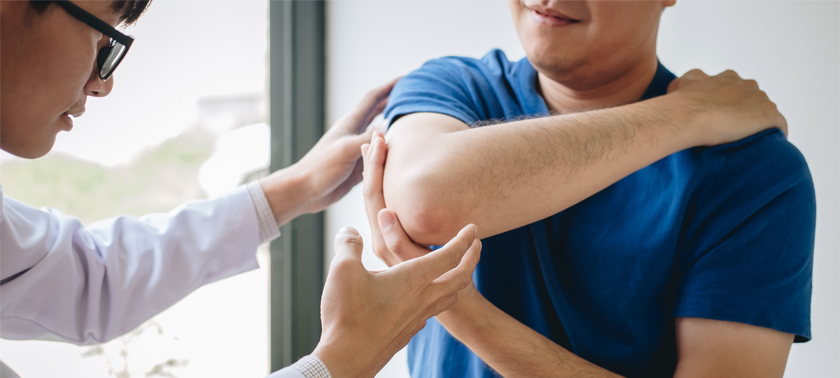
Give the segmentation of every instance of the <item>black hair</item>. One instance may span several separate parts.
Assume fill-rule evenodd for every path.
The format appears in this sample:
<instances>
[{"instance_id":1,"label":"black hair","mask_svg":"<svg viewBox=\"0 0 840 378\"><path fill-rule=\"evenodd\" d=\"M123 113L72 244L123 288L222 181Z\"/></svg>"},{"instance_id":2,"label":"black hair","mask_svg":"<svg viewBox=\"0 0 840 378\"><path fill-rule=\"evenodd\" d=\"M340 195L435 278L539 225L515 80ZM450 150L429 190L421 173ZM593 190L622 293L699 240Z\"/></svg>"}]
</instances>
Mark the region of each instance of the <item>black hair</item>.
<instances>
[{"instance_id":1,"label":"black hair","mask_svg":"<svg viewBox=\"0 0 840 378\"><path fill-rule=\"evenodd\" d=\"M117 0L113 2L112 7L113 11L120 14L120 23L128 25L135 23L147 8L151 2L151 0ZM29 0L30 9L39 14L43 14L53 1Z\"/></svg>"}]
</instances>

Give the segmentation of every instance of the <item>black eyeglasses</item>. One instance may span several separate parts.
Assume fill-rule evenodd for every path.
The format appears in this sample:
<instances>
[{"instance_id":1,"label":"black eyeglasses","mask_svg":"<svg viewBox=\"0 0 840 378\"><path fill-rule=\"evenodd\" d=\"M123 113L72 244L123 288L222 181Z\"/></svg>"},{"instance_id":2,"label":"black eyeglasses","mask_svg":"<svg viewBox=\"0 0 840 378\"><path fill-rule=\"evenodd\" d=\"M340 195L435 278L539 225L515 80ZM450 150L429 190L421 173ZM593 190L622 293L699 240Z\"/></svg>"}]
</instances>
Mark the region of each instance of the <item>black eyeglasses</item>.
<instances>
[{"instance_id":1,"label":"black eyeglasses","mask_svg":"<svg viewBox=\"0 0 840 378\"><path fill-rule=\"evenodd\" d=\"M104 81L109 79L118 65L123 59L134 40L132 36L125 35L114 28L105 22L69 1L65 0L54 0L54 2L66 10L69 14L98 31L111 38L110 44L100 50L97 56L97 61L99 69L99 77Z\"/></svg>"}]
</instances>

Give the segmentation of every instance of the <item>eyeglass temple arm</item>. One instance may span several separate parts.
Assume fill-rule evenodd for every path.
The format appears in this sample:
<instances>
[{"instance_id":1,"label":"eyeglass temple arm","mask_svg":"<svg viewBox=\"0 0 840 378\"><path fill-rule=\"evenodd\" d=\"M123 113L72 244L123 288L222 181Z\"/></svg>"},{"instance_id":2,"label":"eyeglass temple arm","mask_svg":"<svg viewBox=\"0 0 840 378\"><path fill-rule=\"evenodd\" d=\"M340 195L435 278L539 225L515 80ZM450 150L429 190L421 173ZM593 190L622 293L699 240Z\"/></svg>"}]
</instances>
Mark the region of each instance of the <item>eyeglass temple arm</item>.
<instances>
[{"instance_id":1,"label":"eyeglass temple arm","mask_svg":"<svg viewBox=\"0 0 840 378\"><path fill-rule=\"evenodd\" d=\"M57 4L63 8L74 17L87 24L96 30L113 39L124 46L129 47L135 39L122 33L117 30L110 25L93 15L69 1L65 0L52 0Z\"/></svg>"}]
</instances>

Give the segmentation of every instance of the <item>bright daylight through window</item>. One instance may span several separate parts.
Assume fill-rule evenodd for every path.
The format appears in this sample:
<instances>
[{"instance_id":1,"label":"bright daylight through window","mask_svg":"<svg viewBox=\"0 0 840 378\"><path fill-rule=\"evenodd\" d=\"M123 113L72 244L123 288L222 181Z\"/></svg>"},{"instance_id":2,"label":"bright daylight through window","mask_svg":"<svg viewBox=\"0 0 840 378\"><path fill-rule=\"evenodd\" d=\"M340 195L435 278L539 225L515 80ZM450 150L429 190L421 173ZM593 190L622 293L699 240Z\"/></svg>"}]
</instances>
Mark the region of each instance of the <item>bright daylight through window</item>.
<instances>
[{"instance_id":1,"label":"bright daylight through window","mask_svg":"<svg viewBox=\"0 0 840 378\"><path fill-rule=\"evenodd\" d=\"M0 165L4 195L35 207L49 207L79 218L86 224L122 214L136 216L170 210L187 201L220 195L267 172L269 159L269 132L267 124L267 1L155 1L136 25L124 31L137 39L114 75L115 86L109 97L89 99L85 115L77 119L72 133L60 133L53 152L41 159L24 161L2 152ZM129 334L101 345L79 346L58 342L0 340L2 360L23 377L69 376L84 377L262 377L268 374L268 269L258 269L201 288ZM260 265L266 267L267 247L258 252Z\"/></svg>"}]
</instances>

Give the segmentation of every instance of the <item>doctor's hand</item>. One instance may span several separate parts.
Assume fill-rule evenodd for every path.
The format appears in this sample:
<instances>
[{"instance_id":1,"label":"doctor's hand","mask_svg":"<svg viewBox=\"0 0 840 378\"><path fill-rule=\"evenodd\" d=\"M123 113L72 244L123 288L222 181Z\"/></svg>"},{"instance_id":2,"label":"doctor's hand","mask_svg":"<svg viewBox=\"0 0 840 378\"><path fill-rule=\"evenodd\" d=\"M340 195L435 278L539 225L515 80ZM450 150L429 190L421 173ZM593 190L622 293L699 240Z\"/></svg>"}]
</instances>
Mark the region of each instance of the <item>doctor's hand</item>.
<instances>
[{"instance_id":1,"label":"doctor's hand","mask_svg":"<svg viewBox=\"0 0 840 378\"><path fill-rule=\"evenodd\" d=\"M395 212L385 208L385 204L383 192L383 182L384 168L388 147L382 135L374 131L371 143L361 146L364 163L364 195L367 215L372 231L372 240L374 253L389 266L394 266L403 262L422 257L432 252L427 246L421 245L413 241L404 230ZM471 280L466 287L457 293L459 305L480 295Z\"/></svg>"},{"instance_id":2,"label":"doctor's hand","mask_svg":"<svg viewBox=\"0 0 840 378\"><path fill-rule=\"evenodd\" d=\"M336 235L335 244L336 255L332 261L321 302L322 335L318 345L312 354L323 361L333 377L372 377L401 349L409 342L410 338L425 326L427 319L449 308L457 299L455 293L471 284L471 277L480 256L480 241L475 238L477 227L469 224L455 238L438 250L380 272L368 272L361 262L363 239L353 228L344 228Z\"/></svg>"},{"instance_id":3,"label":"doctor's hand","mask_svg":"<svg viewBox=\"0 0 840 378\"><path fill-rule=\"evenodd\" d=\"M398 78L368 93L352 112L335 123L302 159L293 165L264 178L260 182L279 226L302 214L318 212L340 199L362 180L362 164L360 152L360 146L370 140L372 133L377 126L368 127L372 120L384 110L391 90Z\"/></svg>"}]
</instances>

